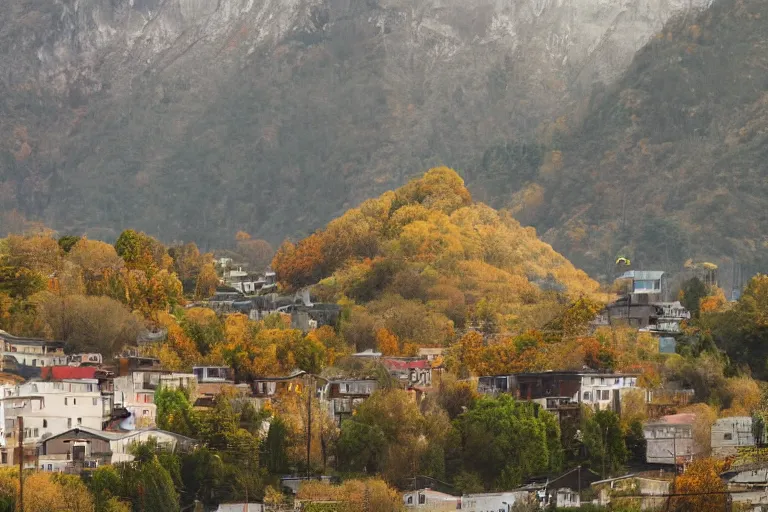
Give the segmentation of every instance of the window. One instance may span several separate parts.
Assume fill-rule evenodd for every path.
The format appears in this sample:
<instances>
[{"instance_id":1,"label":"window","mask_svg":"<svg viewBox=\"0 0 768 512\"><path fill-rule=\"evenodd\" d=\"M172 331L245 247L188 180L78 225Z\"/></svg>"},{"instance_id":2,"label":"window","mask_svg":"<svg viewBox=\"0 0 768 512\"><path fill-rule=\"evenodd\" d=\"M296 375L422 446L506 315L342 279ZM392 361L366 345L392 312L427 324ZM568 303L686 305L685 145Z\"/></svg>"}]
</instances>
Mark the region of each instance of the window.
<instances>
[{"instance_id":1,"label":"window","mask_svg":"<svg viewBox=\"0 0 768 512\"><path fill-rule=\"evenodd\" d=\"M591 397L591 393L589 392L584 392L583 395L583 400L586 401L590 401Z\"/></svg>"},{"instance_id":2,"label":"window","mask_svg":"<svg viewBox=\"0 0 768 512\"><path fill-rule=\"evenodd\" d=\"M48 464L47 467L48 471L52 471L53 469L53 468L52 464Z\"/></svg>"},{"instance_id":3,"label":"window","mask_svg":"<svg viewBox=\"0 0 768 512\"><path fill-rule=\"evenodd\" d=\"M732 440L732 433L725 433L724 436L724 440Z\"/></svg>"},{"instance_id":4,"label":"window","mask_svg":"<svg viewBox=\"0 0 768 512\"><path fill-rule=\"evenodd\" d=\"M413 498L412 496L408 496L407 499L407 504L411 505L412 503L413 505ZM5 455L4 453L3 455Z\"/></svg>"},{"instance_id":5,"label":"window","mask_svg":"<svg viewBox=\"0 0 768 512\"><path fill-rule=\"evenodd\" d=\"M67 427L70 428L72 427L72 420L73 419L69 418L67 420Z\"/></svg>"},{"instance_id":6,"label":"window","mask_svg":"<svg viewBox=\"0 0 768 512\"><path fill-rule=\"evenodd\" d=\"M92 400L92 404L93 406L97 406L98 404L98 400L97 398L93 398Z\"/></svg>"},{"instance_id":7,"label":"window","mask_svg":"<svg viewBox=\"0 0 768 512\"><path fill-rule=\"evenodd\" d=\"M419 504L426 504L426 495L422 493L423 494L419 494Z\"/></svg>"},{"instance_id":8,"label":"window","mask_svg":"<svg viewBox=\"0 0 768 512\"><path fill-rule=\"evenodd\" d=\"M145 409L143 411L143 416L148 416L149 414L149 410Z\"/></svg>"},{"instance_id":9,"label":"window","mask_svg":"<svg viewBox=\"0 0 768 512\"><path fill-rule=\"evenodd\" d=\"M65 397L64 400L64 404L65 406L68 405L68 397Z\"/></svg>"},{"instance_id":10,"label":"window","mask_svg":"<svg viewBox=\"0 0 768 512\"><path fill-rule=\"evenodd\" d=\"M39 432L38 428L34 428L33 431L33 437L35 437L35 438L39 436Z\"/></svg>"},{"instance_id":11,"label":"window","mask_svg":"<svg viewBox=\"0 0 768 512\"><path fill-rule=\"evenodd\" d=\"M8 462L8 455L4 450L0 456L0 462L3 464L7 464Z\"/></svg>"},{"instance_id":12,"label":"window","mask_svg":"<svg viewBox=\"0 0 768 512\"><path fill-rule=\"evenodd\" d=\"M78 425L82 425L82 418L77 418L77 423Z\"/></svg>"},{"instance_id":13,"label":"window","mask_svg":"<svg viewBox=\"0 0 768 512\"><path fill-rule=\"evenodd\" d=\"M43 428L47 428L48 424L47 420L45 419L43 419L42 426L43 424Z\"/></svg>"},{"instance_id":14,"label":"window","mask_svg":"<svg viewBox=\"0 0 768 512\"><path fill-rule=\"evenodd\" d=\"M77 399L75 398L73 398L73 405L77 405Z\"/></svg>"},{"instance_id":15,"label":"window","mask_svg":"<svg viewBox=\"0 0 768 512\"><path fill-rule=\"evenodd\" d=\"M610 391L608 390L603 390L602 393L602 400L609 400L610 398Z\"/></svg>"}]
</instances>

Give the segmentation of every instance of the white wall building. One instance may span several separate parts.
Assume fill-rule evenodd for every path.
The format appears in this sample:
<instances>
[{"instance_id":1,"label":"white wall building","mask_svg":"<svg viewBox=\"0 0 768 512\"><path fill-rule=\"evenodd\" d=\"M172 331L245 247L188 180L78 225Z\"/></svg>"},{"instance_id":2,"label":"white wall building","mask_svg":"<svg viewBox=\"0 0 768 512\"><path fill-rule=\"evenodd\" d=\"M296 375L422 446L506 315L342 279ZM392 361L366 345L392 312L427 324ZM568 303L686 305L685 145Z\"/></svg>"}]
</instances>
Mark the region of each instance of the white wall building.
<instances>
[{"instance_id":1,"label":"white wall building","mask_svg":"<svg viewBox=\"0 0 768 512\"><path fill-rule=\"evenodd\" d=\"M752 429L752 418L748 416L742 417L728 417L718 419L713 425L711 429L711 443L712 455L718 457L725 457L737 454L737 447L751 446L755 446L755 438Z\"/></svg>"},{"instance_id":2,"label":"white wall building","mask_svg":"<svg viewBox=\"0 0 768 512\"><path fill-rule=\"evenodd\" d=\"M132 450L137 443L146 443L153 437L161 448L172 451L177 448L188 449L196 444L195 440L170 432L154 429L142 429L129 432L110 432L82 427L77 427L48 438L40 443L37 457L39 470L48 471L63 471L74 467L81 468L132 461L134 457Z\"/></svg>"},{"instance_id":3,"label":"white wall building","mask_svg":"<svg viewBox=\"0 0 768 512\"><path fill-rule=\"evenodd\" d=\"M4 331L0 330L0 350L3 356L13 359L17 364L22 365L36 367L59 365L68 365L68 359L63 350L64 346L63 342L20 337L14 336Z\"/></svg>"},{"instance_id":4,"label":"white wall building","mask_svg":"<svg viewBox=\"0 0 768 512\"><path fill-rule=\"evenodd\" d=\"M436 512L444 512L456 510L461 508L462 497L455 496L425 488L423 489L406 492L403 495L403 501L406 509L411 510L420 510Z\"/></svg>"},{"instance_id":5,"label":"white wall building","mask_svg":"<svg viewBox=\"0 0 768 512\"><path fill-rule=\"evenodd\" d=\"M529 499L530 493L526 491L516 491L512 492L491 493L473 494L466 494L461 497L461 510L464 512L508 511L515 503Z\"/></svg>"},{"instance_id":6,"label":"white wall building","mask_svg":"<svg viewBox=\"0 0 768 512\"><path fill-rule=\"evenodd\" d=\"M2 411L3 436L0 442L0 466L13 464L13 449L18 443L18 417L24 417L24 444L33 446L39 441L77 426L101 430L104 421L110 417L111 411L110 401L101 395L97 379L74 379L58 381L33 381L14 386L1 387L0 407Z\"/></svg>"}]
</instances>

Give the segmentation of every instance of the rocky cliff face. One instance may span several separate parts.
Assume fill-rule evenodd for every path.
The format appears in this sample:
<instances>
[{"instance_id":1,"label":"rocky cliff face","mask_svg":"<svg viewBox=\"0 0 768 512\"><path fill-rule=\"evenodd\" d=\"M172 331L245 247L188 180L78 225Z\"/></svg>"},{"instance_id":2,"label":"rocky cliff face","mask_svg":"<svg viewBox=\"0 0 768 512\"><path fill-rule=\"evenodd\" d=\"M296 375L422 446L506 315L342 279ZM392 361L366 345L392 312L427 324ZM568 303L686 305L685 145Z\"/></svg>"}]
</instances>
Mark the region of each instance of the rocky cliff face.
<instances>
[{"instance_id":1,"label":"rocky cliff face","mask_svg":"<svg viewBox=\"0 0 768 512\"><path fill-rule=\"evenodd\" d=\"M129 224L168 239L194 239L211 245L230 238L238 228L275 239L310 230L345 208L439 162L463 169L479 197L490 200L514 191L526 169L509 169L498 175L475 163L489 148L502 143L535 148L543 137L551 137L557 117L577 110L598 84L611 82L627 68L634 54L673 14L707 7L709 0L307 0L6 0L0 19L0 206L42 220L62 230L108 237ZM539 166L537 150L529 152L531 166Z\"/></svg>"}]
</instances>

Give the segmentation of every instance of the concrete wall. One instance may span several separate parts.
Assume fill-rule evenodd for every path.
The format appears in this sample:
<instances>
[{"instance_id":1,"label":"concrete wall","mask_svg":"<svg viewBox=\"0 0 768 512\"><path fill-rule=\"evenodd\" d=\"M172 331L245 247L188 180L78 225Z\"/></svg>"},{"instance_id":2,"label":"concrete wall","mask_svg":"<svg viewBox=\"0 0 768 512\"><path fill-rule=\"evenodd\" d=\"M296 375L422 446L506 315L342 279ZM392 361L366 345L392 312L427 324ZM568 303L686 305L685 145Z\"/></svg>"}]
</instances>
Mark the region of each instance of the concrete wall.
<instances>
[{"instance_id":1,"label":"concrete wall","mask_svg":"<svg viewBox=\"0 0 768 512\"><path fill-rule=\"evenodd\" d=\"M746 417L731 417L718 419L712 427L711 432L711 439L712 455L719 457L723 457L732 455L736 455L738 447L745 446L754 446L755 442L752 430L752 417L744 416Z\"/></svg>"},{"instance_id":2,"label":"concrete wall","mask_svg":"<svg viewBox=\"0 0 768 512\"><path fill-rule=\"evenodd\" d=\"M692 457L698 450L694 443L692 436L692 428L690 425L668 424L662 425L647 425L643 428L647 444L646 459L647 463L670 464L675 464L674 456L681 457Z\"/></svg>"},{"instance_id":3,"label":"concrete wall","mask_svg":"<svg viewBox=\"0 0 768 512\"><path fill-rule=\"evenodd\" d=\"M528 498L529 492L519 492L492 493L476 494L471 494L462 496L462 506L461 510L464 512L486 512L491 511L506 510L507 505L512 505L517 502Z\"/></svg>"}]
</instances>

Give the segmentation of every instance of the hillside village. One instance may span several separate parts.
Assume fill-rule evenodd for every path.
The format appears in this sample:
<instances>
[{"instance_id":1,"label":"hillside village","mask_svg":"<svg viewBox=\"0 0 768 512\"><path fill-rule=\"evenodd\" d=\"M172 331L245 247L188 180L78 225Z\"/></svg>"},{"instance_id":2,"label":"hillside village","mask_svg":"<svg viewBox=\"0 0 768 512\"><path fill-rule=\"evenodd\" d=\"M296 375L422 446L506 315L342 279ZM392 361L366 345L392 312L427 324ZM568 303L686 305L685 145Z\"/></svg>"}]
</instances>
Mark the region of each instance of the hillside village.
<instances>
[{"instance_id":1,"label":"hillside village","mask_svg":"<svg viewBox=\"0 0 768 512\"><path fill-rule=\"evenodd\" d=\"M110 361L98 353L66 355L63 342L17 337L0 330L6 381L2 386L0 454L2 466L75 474L134 459L129 447L153 438L168 450L193 450L200 441L157 427L157 390L187 390L195 407L208 408L225 388L235 388L238 399L250 401L258 411L273 407L283 399L307 386L318 405L338 425L382 386L377 374L325 377L298 370L284 375L261 375L248 382L236 382L232 367L195 365L190 373L165 369L157 358L123 354ZM694 389L645 388L638 381L639 374L586 369L580 370L549 369L545 371L471 377L468 381L483 395L508 394L556 415L563 431L566 423L581 424L585 410L621 412L626 395L641 396L644 406L661 414L642 425L646 449L641 470L605 479L592 469L579 467L503 492L454 495L426 487L402 493L406 510L494 510L533 499L543 507L553 504L559 508L580 507L583 502L607 505L615 492L633 488L643 507L662 503L669 492L673 476L706 452L720 458L735 457L740 451L765 443L765 432L757 442L752 416L723 417L712 424L709 443L702 443L693 435L697 419L693 413L664 414L693 401ZM595 327L627 322L641 331L651 332L658 341L660 353L674 352L674 336L681 332L681 325L691 314L678 302L664 302L664 272L628 271L619 278L627 281L627 293L611 303L590 323ZM322 304L309 304L307 297L278 297L273 293L275 272L268 271L251 277L247 272L226 270L231 261L218 261L222 269L221 290L204 302L218 311L245 312L254 319L289 310L292 324L309 331L337 321ZM418 403L440 388L444 365L445 348L424 348L414 357L388 357L371 349L349 356L384 368L395 386L408 392L408 399ZM733 500L756 504L768 500L768 467L749 463L741 471L737 465L722 474L730 489L750 489ZM298 482L308 477L285 477L284 488L298 490ZM271 304L272 310L259 309L260 304Z\"/></svg>"},{"instance_id":2,"label":"hillside village","mask_svg":"<svg viewBox=\"0 0 768 512\"><path fill-rule=\"evenodd\" d=\"M214 257L188 245L167 248L147 235L126 230L113 246L83 238L54 240L48 233L9 237L3 247L3 272L16 277L0 286L0 348L0 482L40 481L87 494L95 512L129 510L305 510L461 510L476 512L596 507L600 510L705 510L699 503L752 507L768 506L764 386L752 377L765 376L760 335L768 297L767 277L755 276L737 300L727 301L718 286L716 268L692 264L674 271L633 269L627 258L617 260L614 283L600 287L514 221L472 202L455 173L440 168L402 189L366 203L306 239L280 248L268 267L230 251ZM243 234L237 246L242 253L258 245ZM119 325L100 323L105 316Z\"/></svg>"}]
</instances>

